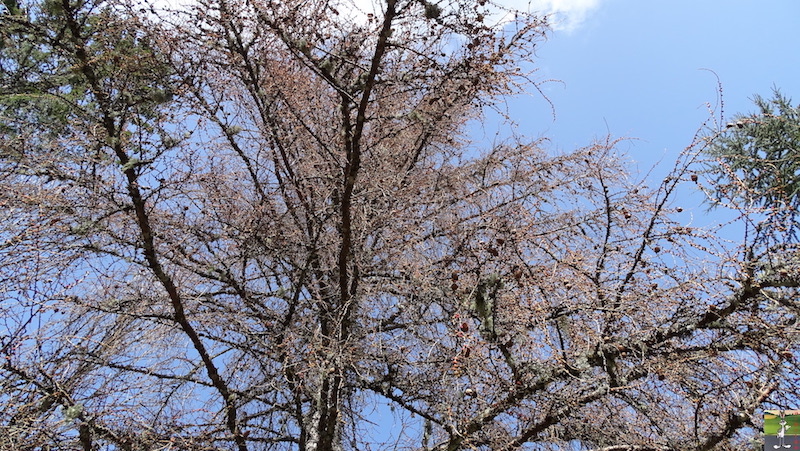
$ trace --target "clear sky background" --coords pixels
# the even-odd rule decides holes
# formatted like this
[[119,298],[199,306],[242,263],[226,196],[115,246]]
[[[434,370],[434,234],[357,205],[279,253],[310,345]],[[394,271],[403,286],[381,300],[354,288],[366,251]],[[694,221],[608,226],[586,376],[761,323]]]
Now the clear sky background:
[[[558,79],[564,83],[545,83],[542,88],[555,107],[555,120],[547,104],[534,96],[512,100],[512,116],[520,122],[520,131],[531,136],[549,137],[554,147],[565,150],[586,144],[609,133],[615,136],[637,138],[624,146],[643,172],[660,160],[669,165],[692,139],[695,132],[709,116],[707,104],[717,108],[718,87],[714,72],[721,83],[725,118],[756,110],[750,99],[755,94],[769,97],[775,85],[796,104],[800,102],[800,0],[551,0],[532,3],[531,9],[557,10],[561,24],[539,48],[534,66],[539,68],[538,79]],[[509,1],[509,5],[527,9],[529,2]]]

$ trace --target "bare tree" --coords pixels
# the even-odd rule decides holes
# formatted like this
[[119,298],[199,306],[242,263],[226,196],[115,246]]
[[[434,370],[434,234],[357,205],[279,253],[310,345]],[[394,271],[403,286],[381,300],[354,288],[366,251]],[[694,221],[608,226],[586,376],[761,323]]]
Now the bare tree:
[[775,394],[796,391],[796,271],[770,279],[757,264],[776,250],[750,234],[735,243],[718,238],[716,230],[692,228],[674,221],[676,192],[691,184],[695,162],[708,140],[693,142],[661,185],[651,188],[633,180],[612,139],[567,153],[549,154],[539,142],[512,137],[483,148],[469,140],[468,126],[507,97],[537,86],[524,67],[547,29],[544,19],[518,12],[497,13],[498,7],[485,0],[386,0],[369,12],[335,1],[206,0],[169,13],[123,2],[49,0],[7,9],[3,16],[0,201],[5,208],[0,238],[4,322],[0,394],[4,446],[13,449],[341,449],[585,449],[630,450],[740,449],[757,433],[756,411]]

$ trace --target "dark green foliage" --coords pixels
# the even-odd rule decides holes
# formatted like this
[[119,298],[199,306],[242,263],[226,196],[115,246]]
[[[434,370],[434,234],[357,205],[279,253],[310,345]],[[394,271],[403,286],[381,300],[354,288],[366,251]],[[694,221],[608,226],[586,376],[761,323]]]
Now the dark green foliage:
[[20,8],[18,2],[15,0],[3,0],[3,1],[5,8],[5,12],[6,12],[11,15],[17,15],[21,13]]
[[[135,116],[153,117],[157,106],[172,99],[172,91],[167,85],[170,73],[167,66],[138,28],[144,26],[135,19],[124,17],[101,2],[77,2],[66,12],[61,2],[46,1],[30,5],[25,15],[0,15],[0,105],[0,126],[4,132],[12,131],[17,123],[29,128],[31,124],[44,125],[44,131],[52,137],[63,135],[64,128],[70,120],[92,120],[113,113],[120,130]],[[13,0],[4,0],[9,11],[21,11]],[[73,26],[65,19],[71,16]]]
[[[74,74],[64,70],[67,62],[47,44],[62,35],[64,30],[44,32],[44,22],[52,23],[54,18],[50,17],[42,11],[34,11],[32,18],[25,15],[7,14],[0,16],[0,41],[2,45],[0,51],[0,132],[16,134],[21,132],[20,128],[30,124],[46,123],[51,125],[48,133],[58,135],[64,132],[61,128],[66,122],[71,110],[69,103],[77,93]],[[5,1],[8,12],[20,12],[18,6],[13,2]]]
[[424,2],[425,10],[425,17],[429,19],[435,19],[439,18],[442,12],[441,7],[433,3],[428,2]]
[[792,222],[800,203],[800,109],[792,105],[790,98],[775,90],[771,99],[755,96],[754,101],[759,110],[755,113],[737,116],[715,140],[708,153],[715,158],[709,165],[708,172],[714,182],[715,190],[714,203],[735,203],[738,207],[748,209],[759,208],[770,214],[781,213],[788,226]]
[[128,146],[127,152],[141,161],[154,159],[167,147],[159,142],[169,136],[159,125],[164,104],[172,100],[171,73],[165,57],[155,52],[151,37],[142,31],[148,24],[102,1],[83,1],[67,2],[48,0],[26,4],[22,9],[6,0],[6,9],[20,14],[0,14],[0,106],[0,164],[10,164],[30,175],[61,178],[52,165],[43,167],[44,162],[69,155],[69,161],[95,173],[96,165],[128,159],[118,155],[120,145]]
[[502,287],[502,281],[497,273],[493,273],[479,281],[475,291],[473,308],[481,322],[481,333],[491,339],[496,338],[495,317],[496,300],[498,292]]

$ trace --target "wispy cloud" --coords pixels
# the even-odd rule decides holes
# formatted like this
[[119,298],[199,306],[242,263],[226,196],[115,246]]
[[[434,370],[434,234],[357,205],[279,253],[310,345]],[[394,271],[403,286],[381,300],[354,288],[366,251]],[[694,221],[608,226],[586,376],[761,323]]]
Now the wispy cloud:
[[572,31],[579,27],[584,21],[590,12],[599,6],[600,0],[501,0],[501,3],[512,8],[532,12],[540,12],[554,17],[551,23],[555,29],[559,30]]
[[[598,6],[601,0],[496,0],[498,4],[506,8],[551,16],[551,24],[557,30],[573,31],[582,24],[590,12]],[[375,11],[376,5],[375,0],[350,0],[355,6],[356,16],[369,12]],[[497,20],[504,21],[498,15]],[[433,3],[438,3],[434,0]]]

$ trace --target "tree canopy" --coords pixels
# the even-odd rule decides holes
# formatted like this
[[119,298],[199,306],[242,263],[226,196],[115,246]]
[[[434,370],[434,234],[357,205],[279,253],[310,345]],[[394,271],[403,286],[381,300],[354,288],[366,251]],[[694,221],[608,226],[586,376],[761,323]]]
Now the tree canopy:
[[788,234],[796,241],[797,235],[797,212],[800,207],[800,108],[793,106],[790,99],[775,89],[771,98],[767,99],[757,95],[753,99],[758,111],[754,113],[736,115],[732,122],[727,123],[724,132],[715,138],[708,152],[714,158],[708,172],[715,180],[714,201],[719,204],[725,203],[743,208],[761,208],[767,216],[773,217],[775,222],[783,224]]
[[[0,448],[111,450],[501,450],[524,449],[670,450],[743,449],[757,444],[760,408],[788,408],[798,390],[797,267],[782,265],[780,277],[764,277],[764,256],[779,255],[780,228],[773,221],[760,228],[773,237],[768,246],[750,233],[733,242],[713,229],[688,226],[675,220],[677,194],[696,180],[701,156],[717,150],[715,139],[692,141],[663,182],[652,187],[630,175],[628,160],[611,137],[568,152],[550,152],[542,142],[514,135],[489,144],[470,139],[470,127],[509,96],[537,90],[534,49],[547,35],[547,18],[501,8],[489,0],[384,0],[368,12],[345,0],[198,0],[171,12],[156,4],[97,0],[6,1],[0,16],[0,410]],[[788,209],[776,192],[739,207],[745,224],[759,219],[765,206]]]

